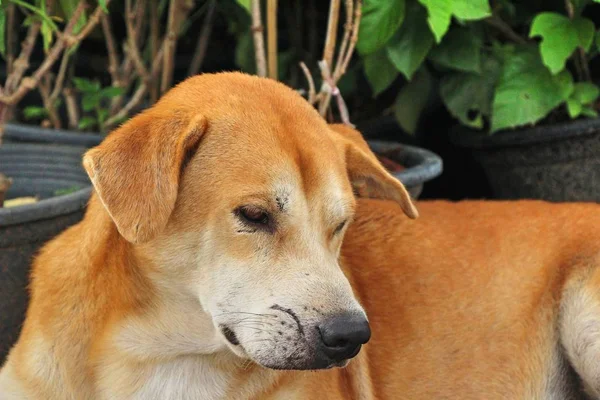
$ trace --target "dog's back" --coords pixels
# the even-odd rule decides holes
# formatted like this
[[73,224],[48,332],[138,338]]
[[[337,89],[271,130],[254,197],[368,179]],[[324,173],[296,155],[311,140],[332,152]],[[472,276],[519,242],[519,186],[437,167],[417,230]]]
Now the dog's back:
[[393,205],[382,201],[367,200],[360,203],[358,217],[346,236],[343,257],[373,327],[373,342],[367,347],[374,386],[382,398],[433,399],[580,399],[579,379],[572,374],[573,367],[594,395],[598,397],[600,334],[600,269],[600,245],[596,231],[600,225],[600,206],[595,204],[559,205],[535,201],[517,202],[420,202],[421,217],[412,223],[401,218]]

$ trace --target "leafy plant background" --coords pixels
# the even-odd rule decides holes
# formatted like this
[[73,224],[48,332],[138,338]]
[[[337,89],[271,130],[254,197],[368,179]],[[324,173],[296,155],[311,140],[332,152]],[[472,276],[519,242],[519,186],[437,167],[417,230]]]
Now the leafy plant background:
[[600,35],[591,19],[584,16],[585,10],[600,0],[533,1],[523,2],[504,0],[365,0],[364,13],[357,48],[363,60],[364,71],[375,96],[384,92],[401,76],[407,81],[398,92],[393,109],[398,122],[408,132],[415,133],[421,115],[428,106],[440,100],[455,119],[465,126],[490,132],[540,123],[545,119],[556,121],[583,116],[596,117],[600,91],[589,71],[588,62],[599,54]]

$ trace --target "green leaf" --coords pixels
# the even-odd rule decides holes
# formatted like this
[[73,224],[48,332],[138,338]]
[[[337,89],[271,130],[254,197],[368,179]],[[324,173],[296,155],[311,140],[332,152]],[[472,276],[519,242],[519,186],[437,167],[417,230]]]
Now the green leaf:
[[5,37],[6,27],[6,17],[5,8],[0,6],[0,53],[2,57],[6,59],[6,41]]
[[404,20],[405,14],[405,0],[365,0],[362,10],[362,16],[358,35],[357,50],[362,54],[369,54],[374,52],[383,47],[396,32]]
[[428,18],[427,20],[430,28],[435,37],[436,41],[439,43],[446,33],[450,25],[452,14],[452,0],[420,0],[418,1],[428,9]]
[[108,14],[109,12],[107,6],[107,1],[105,0],[98,0],[98,3],[104,13]]
[[418,0],[428,9],[428,23],[435,37],[436,42],[440,42],[448,30],[453,15],[458,18],[464,20],[478,20],[490,16],[491,12],[489,5],[488,0]]
[[586,52],[590,50],[592,44],[594,39],[595,27],[594,23],[590,20],[586,18],[579,17],[574,19],[572,23],[577,33],[579,41],[579,46],[583,48]]
[[84,93],[96,93],[101,90],[100,89],[100,84],[98,81],[94,81],[84,78],[79,78],[75,77],[72,79],[75,86],[78,90]]
[[125,90],[121,87],[110,86],[104,88],[100,90],[99,95],[103,98],[110,98],[117,97],[123,94]]
[[88,116],[83,116],[79,122],[78,127],[78,128],[82,130],[88,129],[94,127],[97,123],[96,119],[92,117]]
[[591,83],[583,82],[574,84],[574,90],[571,97],[583,105],[588,105],[596,101],[600,94],[600,89],[595,85]]
[[453,14],[458,18],[465,20],[477,20],[485,18],[491,16],[491,11],[488,0],[452,0],[453,8]]
[[249,13],[251,13],[251,0],[237,0],[237,3],[242,7]]
[[[54,31],[59,30],[52,20],[45,11],[28,3],[28,2],[20,0],[9,0],[13,3],[18,5],[31,11],[36,15],[50,27]],[[45,2],[42,3],[45,9]]]
[[48,51],[52,42],[53,37],[52,36],[52,31],[49,25],[44,21],[42,21],[41,26],[40,33],[41,31],[43,42],[43,46],[45,51]]
[[28,120],[35,119],[39,119],[47,116],[48,114],[46,109],[42,107],[32,106],[28,106],[23,109],[23,114],[24,118]]
[[598,116],[598,114],[596,110],[588,106],[583,106],[581,114],[583,115],[590,118],[597,118]]
[[572,78],[567,70],[554,77],[544,65],[537,50],[529,46],[523,46],[512,52],[506,52],[502,74],[497,86],[493,102],[492,124],[491,132],[537,122],[565,101],[573,90]]
[[84,95],[82,99],[82,107],[84,111],[90,111],[94,110],[97,106],[99,106],[101,98],[99,94],[97,93],[91,93],[89,94],[84,94]]
[[407,17],[405,22],[395,35],[392,38],[386,48],[390,60],[396,67],[401,72],[410,80],[414,74],[423,62],[434,42],[434,38],[427,25],[425,18],[425,9],[417,3],[413,3],[407,9]]
[[413,80],[407,83],[400,91],[395,101],[394,108],[394,114],[400,126],[407,132],[411,134],[415,133],[417,129],[420,117],[428,102],[428,100],[434,87],[432,78],[427,68],[421,68],[415,75]]
[[[42,19],[41,28],[40,30],[42,35],[44,51],[45,49],[46,53],[49,49],[52,42],[53,36],[53,30],[51,25],[49,24],[50,18],[46,19]],[[46,5],[46,1],[41,1],[41,10],[43,14],[49,17],[47,14]]]
[[381,49],[376,52],[364,57],[364,68],[366,77],[373,91],[373,95],[376,96],[389,87],[399,74],[399,72],[389,59],[385,49]]
[[596,46],[598,51],[600,51],[600,29],[596,34]]
[[593,40],[594,28],[593,22],[587,19],[579,17],[571,20],[565,16],[555,13],[545,12],[537,15],[534,19],[531,28],[529,36],[534,37],[539,36],[543,39],[540,45],[540,52],[544,63],[553,74],[555,74],[563,70],[566,62],[575,49],[579,46],[588,51]]
[[99,125],[102,125],[107,118],[109,114],[109,110],[105,109],[99,109],[97,113],[97,118]]
[[480,129],[484,127],[484,121],[483,117],[489,118],[491,114],[495,85],[497,84],[501,71],[501,63],[497,58],[489,56],[483,60],[481,73],[465,72],[458,72],[444,75],[440,83],[440,97],[451,114],[463,124],[470,127]]
[[570,118],[574,119],[581,115],[582,109],[583,107],[581,103],[572,98],[568,98],[566,104],[567,104],[567,108]]
[[441,43],[441,44],[431,50],[428,57],[431,60],[442,66],[460,71],[473,72],[480,72],[481,68],[481,51],[483,44],[482,37],[472,30],[464,28],[457,28],[449,31]]

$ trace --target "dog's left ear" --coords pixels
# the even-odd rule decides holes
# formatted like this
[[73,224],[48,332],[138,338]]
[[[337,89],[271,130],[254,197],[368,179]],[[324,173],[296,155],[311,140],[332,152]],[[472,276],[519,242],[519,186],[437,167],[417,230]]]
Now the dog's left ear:
[[185,118],[172,111],[163,116],[159,110],[150,109],[135,117],[113,132],[98,146],[88,151],[84,156],[83,163],[97,193],[120,233],[127,241],[134,243],[143,243],[155,237],[165,226],[174,208],[178,192],[180,176],[184,162],[196,149],[202,136],[207,128],[207,120],[201,116]]
[[330,124],[329,126],[333,133],[334,140],[344,154],[349,177],[355,191],[359,197],[377,198],[381,199],[392,200],[398,203],[407,216],[414,219],[418,217],[418,212],[405,187],[383,167],[360,133],[346,125],[340,124]]

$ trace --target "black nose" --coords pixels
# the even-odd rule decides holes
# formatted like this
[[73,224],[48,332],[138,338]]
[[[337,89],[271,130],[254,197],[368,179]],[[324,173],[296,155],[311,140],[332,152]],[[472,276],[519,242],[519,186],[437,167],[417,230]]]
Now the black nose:
[[369,323],[362,315],[354,313],[340,314],[330,317],[321,323],[318,327],[322,341],[325,346],[325,352],[330,358],[336,361],[342,361],[354,357],[359,352],[361,345],[369,341],[371,334]]

